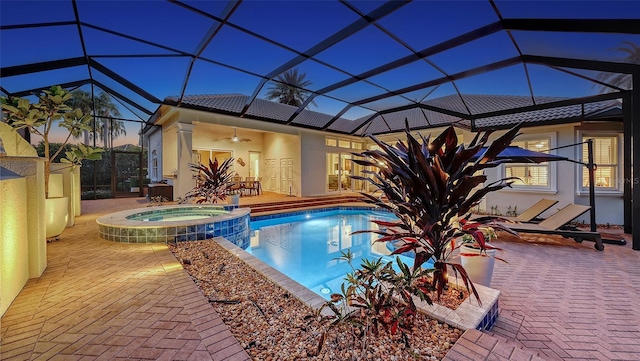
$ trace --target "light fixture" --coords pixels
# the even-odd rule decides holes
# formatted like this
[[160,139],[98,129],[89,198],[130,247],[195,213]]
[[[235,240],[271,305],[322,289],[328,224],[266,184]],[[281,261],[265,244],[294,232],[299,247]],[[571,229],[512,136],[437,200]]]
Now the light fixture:
[[237,136],[237,132],[236,134],[237,129],[235,127],[234,129],[234,135],[231,139],[232,141],[237,142],[239,141],[239,138]]

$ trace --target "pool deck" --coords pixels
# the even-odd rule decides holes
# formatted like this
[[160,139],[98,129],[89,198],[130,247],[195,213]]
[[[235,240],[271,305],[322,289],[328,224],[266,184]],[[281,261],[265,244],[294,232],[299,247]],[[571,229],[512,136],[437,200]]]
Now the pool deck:
[[[0,321],[1,338],[0,360],[247,360],[248,356],[167,248],[161,244],[124,244],[99,239],[95,218],[116,211],[147,206],[143,198],[82,201],[83,215],[76,218],[76,225],[64,231],[60,241],[48,244],[48,267],[40,278],[30,280]],[[509,263],[496,263],[492,287],[500,289],[500,316],[492,331],[467,331],[447,355],[448,360],[640,360],[640,297],[640,252],[632,251],[630,246],[605,245],[604,253],[595,251],[591,242],[577,243],[557,237],[536,237],[521,240],[497,241],[496,245],[505,249],[503,256]],[[271,202],[278,197],[242,197],[241,202]]]

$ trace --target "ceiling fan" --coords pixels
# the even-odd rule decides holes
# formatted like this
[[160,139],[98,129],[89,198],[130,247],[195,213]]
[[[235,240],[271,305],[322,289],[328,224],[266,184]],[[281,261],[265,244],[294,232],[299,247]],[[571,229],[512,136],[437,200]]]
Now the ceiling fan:
[[223,138],[234,142],[248,142],[252,140],[248,138],[244,138],[237,136],[237,130],[234,126],[234,132],[233,136],[228,138]]

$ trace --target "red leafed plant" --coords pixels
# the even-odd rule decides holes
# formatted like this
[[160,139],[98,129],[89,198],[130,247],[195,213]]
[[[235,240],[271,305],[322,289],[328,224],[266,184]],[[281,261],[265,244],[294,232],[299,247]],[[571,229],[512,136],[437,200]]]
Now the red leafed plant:
[[192,199],[197,203],[215,203],[219,200],[224,201],[226,198],[227,189],[233,177],[231,170],[234,158],[229,158],[219,164],[216,157],[213,162],[210,159],[208,167],[202,163],[189,165],[193,172],[197,172],[196,177],[196,186],[183,197],[179,203],[185,203]]
[[480,302],[479,295],[461,264],[452,262],[453,252],[462,245],[455,239],[466,234],[471,235],[481,249],[487,247],[479,230],[482,223],[467,221],[471,211],[486,194],[510,186],[514,178],[504,178],[481,187],[488,180],[481,170],[498,166],[502,161],[496,158],[512,141],[518,134],[520,126],[516,126],[495,140],[480,154],[483,147],[488,143],[490,131],[478,132],[469,145],[459,144],[454,128],[450,126],[434,139],[419,135],[420,141],[410,134],[407,126],[405,142],[399,140],[394,146],[370,136],[380,149],[370,150],[357,154],[363,158],[352,160],[365,167],[364,176],[352,176],[352,178],[365,181],[376,187],[374,194],[362,193],[366,201],[394,213],[398,221],[374,221],[379,228],[359,232],[377,233],[381,236],[376,242],[394,242],[396,248],[393,254],[415,251],[414,269],[432,259],[434,265],[432,284],[439,299],[448,283],[448,270],[460,277],[467,289]]

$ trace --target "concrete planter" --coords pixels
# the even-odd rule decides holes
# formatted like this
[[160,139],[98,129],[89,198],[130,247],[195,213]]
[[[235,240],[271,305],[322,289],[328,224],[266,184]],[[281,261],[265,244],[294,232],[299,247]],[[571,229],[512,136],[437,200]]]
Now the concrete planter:
[[55,238],[60,235],[65,228],[66,228],[69,214],[69,197],[58,197],[56,198],[50,198],[45,200],[45,234],[47,239],[51,238]]
[[489,287],[491,282],[495,260],[494,258],[496,251],[495,249],[484,250],[488,256],[480,256],[480,249],[475,248],[464,245],[460,249],[460,253],[461,263],[467,272],[471,281],[475,284],[480,284]]

